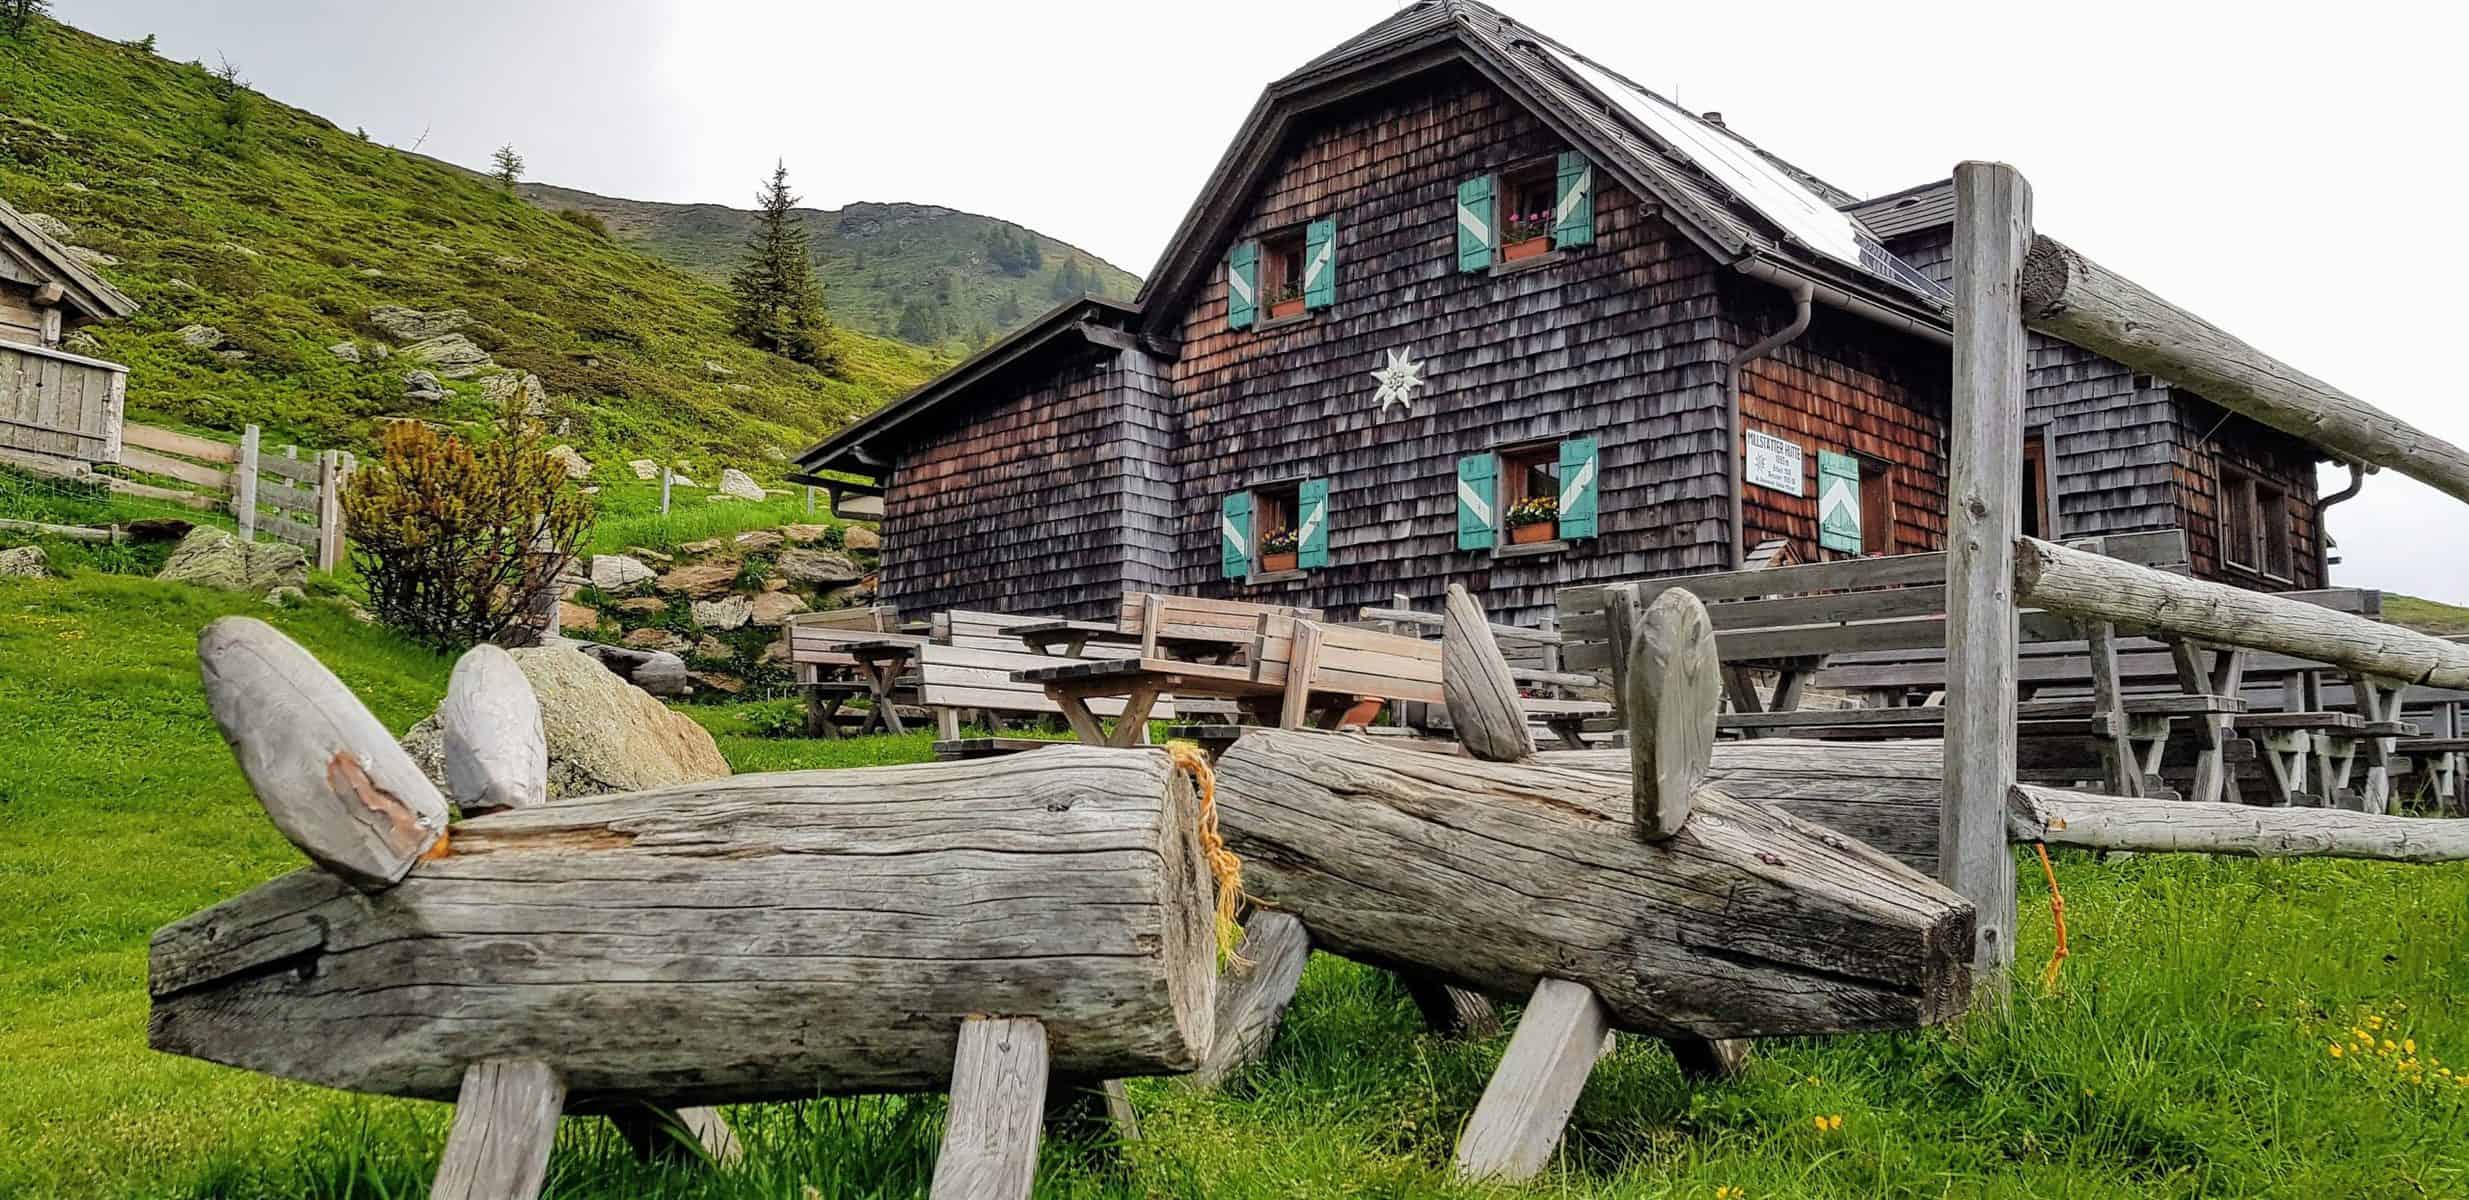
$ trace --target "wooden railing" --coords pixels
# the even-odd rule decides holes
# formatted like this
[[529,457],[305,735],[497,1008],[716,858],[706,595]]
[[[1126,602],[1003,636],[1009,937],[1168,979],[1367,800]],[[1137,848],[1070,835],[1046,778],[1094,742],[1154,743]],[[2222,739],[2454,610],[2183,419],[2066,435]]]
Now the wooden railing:
[[227,509],[238,518],[242,537],[252,541],[259,532],[308,549],[320,570],[332,570],[340,561],[344,547],[341,489],[357,462],[346,450],[309,451],[286,445],[277,453],[261,452],[259,427],[248,425],[238,445],[134,423],[123,426],[120,466],[177,481],[182,487],[168,487],[113,477],[105,481],[113,491],[197,508]]

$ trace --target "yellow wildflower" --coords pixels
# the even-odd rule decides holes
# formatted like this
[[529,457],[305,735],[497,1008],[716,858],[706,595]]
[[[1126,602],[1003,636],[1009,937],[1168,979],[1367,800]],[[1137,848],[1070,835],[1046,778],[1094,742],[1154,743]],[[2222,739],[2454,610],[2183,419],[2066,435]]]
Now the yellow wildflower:
[[2405,1052],[2412,1055],[2416,1053],[2417,1047],[2413,1038],[2409,1038],[2402,1041],[2402,1047]]
[[2342,1057],[2344,1052],[2342,1046],[2337,1043],[2333,1043],[2328,1046],[2330,1056],[2336,1059]]
[[1745,1191],[1742,1187],[1734,1186],[1718,1186],[1713,1193],[1716,1200],[1741,1200],[1745,1195]]
[[2383,1027],[2383,1018],[2378,1015],[2369,1015],[2366,1019],[2367,1028],[2379,1030]]

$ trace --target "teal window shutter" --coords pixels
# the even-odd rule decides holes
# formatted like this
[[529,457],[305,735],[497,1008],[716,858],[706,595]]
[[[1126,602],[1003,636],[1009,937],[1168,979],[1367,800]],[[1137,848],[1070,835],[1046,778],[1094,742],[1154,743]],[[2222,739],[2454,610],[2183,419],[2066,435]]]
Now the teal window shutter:
[[1237,244],[1230,253],[1228,264],[1228,323],[1231,329],[1245,329],[1253,326],[1257,312],[1258,264],[1260,249],[1258,241],[1247,240]]
[[1303,292],[1306,310],[1326,307],[1334,302],[1337,270],[1335,252],[1336,228],[1334,219],[1324,219],[1308,224],[1305,235]]
[[1857,554],[1863,550],[1861,474],[1858,460],[1852,456],[1822,450],[1817,454],[1819,543],[1822,548]]
[[1252,530],[1252,498],[1247,491],[1227,495],[1222,503],[1221,524],[1221,547],[1223,575],[1228,578],[1241,578],[1250,574]]
[[1596,537],[1599,485],[1599,464],[1596,438],[1585,437],[1565,440],[1559,446],[1558,536],[1563,539]]
[[1324,479],[1307,479],[1298,486],[1299,539],[1297,565],[1301,569],[1315,569],[1327,567],[1330,561],[1329,546],[1330,516],[1328,502],[1328,482]]
[[1555,248],[1588,244],[1594,238],[1594,178],[1590,161],[1580,152],[1564,151],[1559,155],[1557,178],[1557,210],[1553,234]]
[[1458,265],[1462,272],[1483,271],[1491,265],[1497,238],[1495,223],[1494,177],[1487,175],[1466,180],[1459,185],[1456,208]]
[[1457,476],[1458,548],[1462,550],[1478,550],[1492,548],[1496,537],[1495,490],[1496,459],[1487,453],[1459,459]]

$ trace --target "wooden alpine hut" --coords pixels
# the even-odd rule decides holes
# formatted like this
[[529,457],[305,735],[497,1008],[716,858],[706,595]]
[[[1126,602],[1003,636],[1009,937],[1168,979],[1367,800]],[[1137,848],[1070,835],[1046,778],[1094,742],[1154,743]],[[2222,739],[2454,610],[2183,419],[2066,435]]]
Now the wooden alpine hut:
[[[883,597],[903,609],[990,608],[1110,617],[1123,592],[1155,589],[1348,611],[1404,595],[1429,606],[1460,581],[1500,620],[1532,624],[1567,585],[1741,567],[1750,549],[1780,539],[1798,561],[1936,550],[1946,542],[1952,190],[1944,181],[1866,202],[1766,151],[1712,113],[1690,113],[1583,53],[1474,0],[1420,0],[1268,85],[1134,302],[1070,301],[798,458],[810,479],[871,478],[884,503]],[[2322,586],[2324,545],[2313,467],[2333,454],[2087,350],[2035,335],[2028,414],[2025,533],[2066,538],[2185,526],[2198,575],[2267,590]]]

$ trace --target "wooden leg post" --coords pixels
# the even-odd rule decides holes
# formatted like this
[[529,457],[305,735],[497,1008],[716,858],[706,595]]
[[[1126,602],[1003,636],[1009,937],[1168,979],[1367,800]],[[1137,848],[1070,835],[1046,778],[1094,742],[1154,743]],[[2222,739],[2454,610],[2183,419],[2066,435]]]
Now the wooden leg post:
[[1499,1032],[1501,1023],[1497,1013],[1487,997],[1477,992],[1443,983],[1436,979],[1401,973],[1400,982],[1419,1011],[1428,1030],[1444,1036],[1474,1039],[1487,1038]]
[[1212,1089],[1236,1070],[1264,1054],[1299,983],[1310,954],[1310,938],[1300,920],[1290,914],[1262,909],[1248,919],[1233,962],[1219,981],[1212,1046],[1208,1056],[1190,1078],[1195,1086]]
[[434,1182],[431,1200],[531,1200],[541,1195],[554,1136],[565,1102],[566,1086],[546,1064],[529,1060],[490,1060],[472,1065],[464,1075],[448,1142]]
[[930,1193],[931,1200],[1024,1200],[1031,1195],[1042,1134],[1049,1069],[1046,1035],[1042,1024],[1031,1018],[970,1017],[963,1024],[957,1047],[950,1096],[950,1109]]
[[2007,839],[2007,799],[2016,777],[2018,619],[2014,599],[2015,540],[2020,534],[2023,417],[2028,349],[2020,304],[2020,271],[2031,241],[2031,192],[2021,173],[2003,164],[1965,161],[1955,169],[1955,326],[1949,487],[1947,689],[1940,833],[1941,880],[1973,903],[1976,913],[1975,969],[1981,982],[2000,981],[2012,960],[2016,905],[2014,865]]
[[1460,1138],[1453,1163],[1459,1174],[1468,1178],[1515,1182],[1533,1177],[1549,1161],[1591,1071],[1602,1054],[1611,1027],[1601,1002],[1585,986],[1559,979],[1544,979],[1536,987],[1506,1052]]

